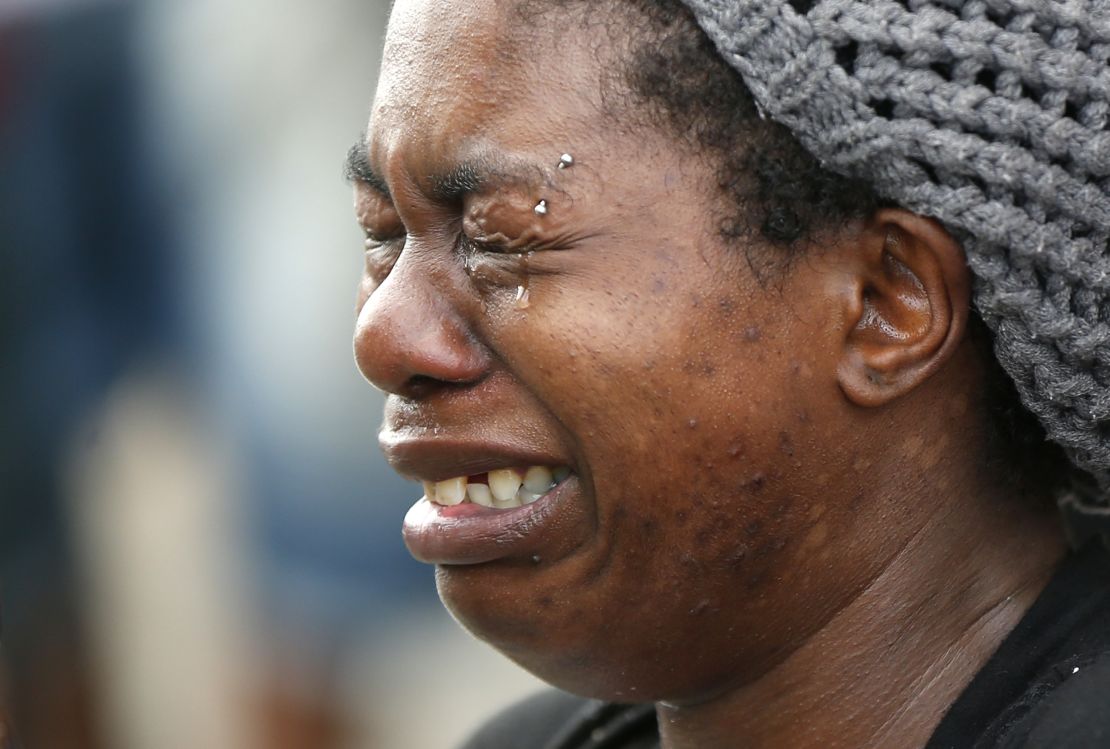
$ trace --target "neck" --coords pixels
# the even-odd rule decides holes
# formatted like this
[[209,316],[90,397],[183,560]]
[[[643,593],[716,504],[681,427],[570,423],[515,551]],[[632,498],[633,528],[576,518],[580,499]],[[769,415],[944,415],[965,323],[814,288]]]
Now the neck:
[[680,706],[661,703],[657,708],[664,749],[722,749],[734,747],[919,747],[925,745],[943,714],[1029,608],[1050,577],[1064,550],[1059,529],[1041,513],[1017,508],[1014,498],[961,496],[936,502],[936,510],[860,593],[788,657],[758,679],[701,703]]

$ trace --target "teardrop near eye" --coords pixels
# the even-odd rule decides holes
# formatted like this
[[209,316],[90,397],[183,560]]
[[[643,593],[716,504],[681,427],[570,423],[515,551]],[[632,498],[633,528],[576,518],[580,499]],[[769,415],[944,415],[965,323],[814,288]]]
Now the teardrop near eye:
[[532,252],[533,248],[525,246],[516,246],[502,237],[496,239],[484,238],[475,238],[461,232],[459,240],[459,249],[465,256],[477,253],[524,256]]

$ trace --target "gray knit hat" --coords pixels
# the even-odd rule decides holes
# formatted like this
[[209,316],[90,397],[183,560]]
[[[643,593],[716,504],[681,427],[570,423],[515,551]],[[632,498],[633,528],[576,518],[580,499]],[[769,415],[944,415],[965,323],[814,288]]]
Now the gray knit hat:
[[787,127],[829,170],[868,181],[882,197],[941,221],[962,243],[975,279],[974,303],[995,335],[998,360],[1015,382],[1023,401],[1075,463],[1110,490],[1110,133],[1110,0],[683,0],[724,58],[741,74],[762,111]]

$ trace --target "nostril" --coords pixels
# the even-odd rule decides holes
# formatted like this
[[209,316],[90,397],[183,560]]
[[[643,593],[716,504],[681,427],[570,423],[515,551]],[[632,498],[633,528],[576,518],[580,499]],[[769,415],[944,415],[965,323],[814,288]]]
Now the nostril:
[[471,333],[471,322],[463,313],[450,278],[439,272],[410,247],[401,256],[392,273],[368,296],[359,312],[354,339],[355,356],[359,369],[367,380],[384,392],[413,397],[429,396],[444,389],[477,381],[484,376],[490,359],[484,347]]
[[406,320],[403,324],[391,315],[362,316],[355,335],[355,357],[359,370],[368,381],[382,391],[412,398],[428,397],[438,392],[472,384],[482,379],[488,371],[489,358],[483,346],[462,330],[464,323],[454,315],[447,312],[438,317],[429,316],[419,321]]
[[403,388],[404,392],[403,394],[410,398],[419,399],[427,396],[438,389],[451,386],[449,383],[424,375],[414,375],[408,379]]

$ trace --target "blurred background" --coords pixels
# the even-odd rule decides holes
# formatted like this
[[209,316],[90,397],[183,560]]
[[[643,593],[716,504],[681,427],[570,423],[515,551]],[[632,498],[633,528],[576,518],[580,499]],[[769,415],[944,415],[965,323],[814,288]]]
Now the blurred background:
[[431,570],[411,561],[400,542],[400,519],[421,491],[391,475],[375,449],[381,399],[354,370],[350,341],[362,245],[340,166],[366,121],[381,50],[387,0],[0,0],[0,564],[0,745],[34,749],[450,748],[494,710],[538,688],[538,683],[458,629],[436,601]]

